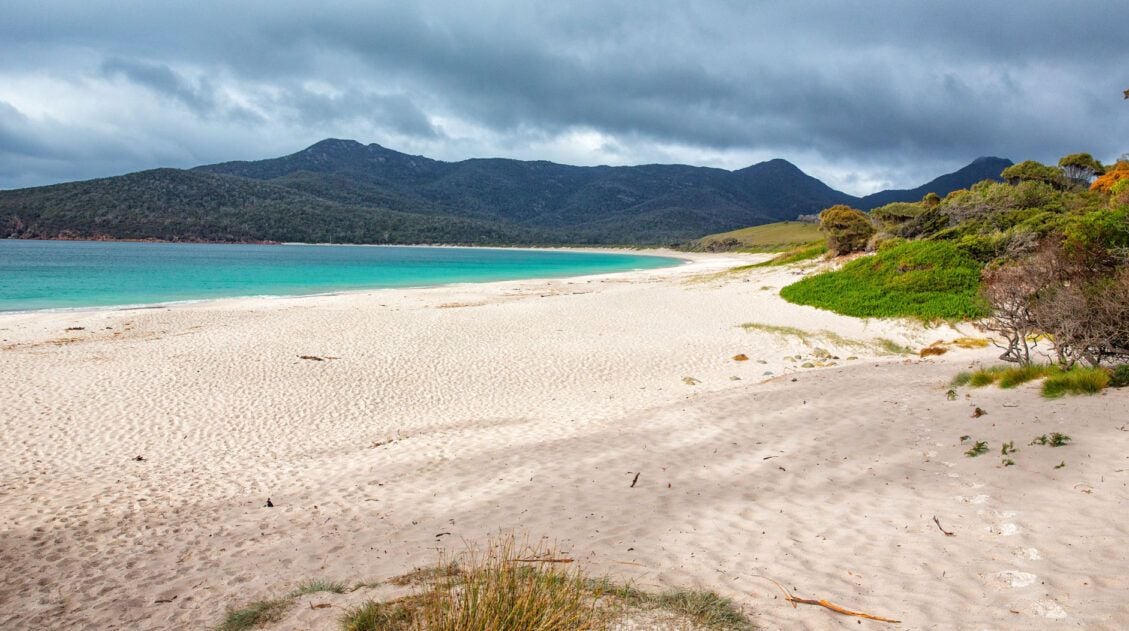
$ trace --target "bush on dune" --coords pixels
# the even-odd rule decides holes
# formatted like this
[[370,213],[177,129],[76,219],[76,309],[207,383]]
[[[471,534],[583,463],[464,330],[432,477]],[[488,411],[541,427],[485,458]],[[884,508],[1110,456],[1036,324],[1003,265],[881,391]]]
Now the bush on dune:
[[959,252],[954,245],[945,242],[915,241],[901,244],[884,250],[875,255],[852,261],[839,270],[810,277],[782,289],[781,296],[793,303],[813,306],[856,317],[912,317],[924,320],[976,318],[985,315],[986,310],[978,295],[980,264]]

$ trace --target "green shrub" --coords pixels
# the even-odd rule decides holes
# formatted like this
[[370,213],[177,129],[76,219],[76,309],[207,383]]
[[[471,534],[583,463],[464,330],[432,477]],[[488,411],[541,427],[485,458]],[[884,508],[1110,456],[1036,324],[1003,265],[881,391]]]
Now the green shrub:
[[1122,364],[1111,369],[1109,385],[1110,387],[1119,388],[1129,386],[1129,364]]
[[790,302],[813,306],[856,317],[915,317],[923,320],[976,318],[986,314],[986,308],[978,295],[980,272],[980,264],[960,252],[951,243],[928,241],[913,241],[894,246],[875,255],[852,261],[839,270],[813,276],[781,289],[781,296]]
[[828,249],[838,255],[842,255],[864,250],[870,238],[876,232],[868,216],[860,210],[839,204],[823,210],[819,215],[820,223],[820,231],[826,235]]
[[1047,378],[1043,384],[1043,396],[1047,398],[1057,398],[1067,394],[1077,395],[1086,394],[1095,394],[1109,385],[1111,379],[1110,374],[1103,369],[1097,368],[1075,367],[1067,371],[1061,371]]

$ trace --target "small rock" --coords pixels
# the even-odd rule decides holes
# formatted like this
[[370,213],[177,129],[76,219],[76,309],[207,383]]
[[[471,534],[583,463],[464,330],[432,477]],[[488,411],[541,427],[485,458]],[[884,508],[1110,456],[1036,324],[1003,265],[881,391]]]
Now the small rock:
[[817,359],[826,359],[831,357],[830,353],[824,349],[817,347],[811,352],[811,356]]
[[762,374],[765,376],[769,376],[774,375],[774,372],[772,371],[764,371]]
[[734,358],[731,358],[735,361],[742,362],[747,361],[749,360],[748,356],[742,353],[743,354],[738,354],[732,357]]
[[805,362],[800,366],[803,368],[814,368],[817,366],[811,362]]
[[274,507],[274,505],[269,497],[268,496],[265,507],[272,508]]

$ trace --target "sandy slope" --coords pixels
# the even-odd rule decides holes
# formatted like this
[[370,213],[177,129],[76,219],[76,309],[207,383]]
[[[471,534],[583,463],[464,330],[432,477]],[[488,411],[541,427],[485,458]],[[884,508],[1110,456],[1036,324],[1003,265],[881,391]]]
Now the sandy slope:
[[[202,628],[219,622],[226,607],[285,592],[304,579],[380,580],[434,560],[438,545],[455,549],[505,528],[557,540],[594,571],[653,585],[704,586],[736,598],[767,628],[859,628],[857,622],[814,607],[791,608],[761,575],[775,578],[798,594],[904,620],[903,628],[1121,628],[1129,626],[1125,509],[1129,508],[1129,391],[1046,403],[1033,388],[975,390],[949,401],[945,384],[958,369],[995,353],[958,350],[928,362],[883,353],[879,337],[916,348],[955,332],[841,317],[781,302],[774,290],[795,279],[788,269],[715,274],[745,260],[696,254],[694,263],[675,269],[566,280],[513,282],[277,300],[227,300],[153,310],[0,315],[0,628]],[[324,628],[340,610],[303,610],[286,623],[289,628]],[[1053,431],[1071,434],[1074,444],[1058,449],[1026,445],[1033,436]],[[990,442],[993,452],[976,459],[963,457],[963,435]],[[832,368],[801,368],[816,346],[840,358]],[[747,321],[809,331],[805,338],[740,328]],[[1015,466],[1001,467],[998,446],[1009,439],[1020,447]],[[971,419],[974,405],[989,414]]]

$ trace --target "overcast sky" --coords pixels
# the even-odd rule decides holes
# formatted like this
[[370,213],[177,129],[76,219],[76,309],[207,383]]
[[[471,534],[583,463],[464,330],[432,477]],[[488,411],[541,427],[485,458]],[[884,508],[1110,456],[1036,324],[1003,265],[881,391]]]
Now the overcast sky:
[[919,184],[983,155],[1054,162],[1063,154],[1086,150],[1105,162],[1129,150],[1129,35],[1129,0],[986,2],[882,0],[663,2],[389,2],[321,0],[297,8],[288,2],[21,1],[4,0],[0,13],[0,189],[111,175],[161,166],[186,167],[221,161],[273,157],[292,153],[326,137],[348,138],[444,160],[497,156],[581,164],[685,163],[734,169],[781,156],[834,187],[855,194]]

